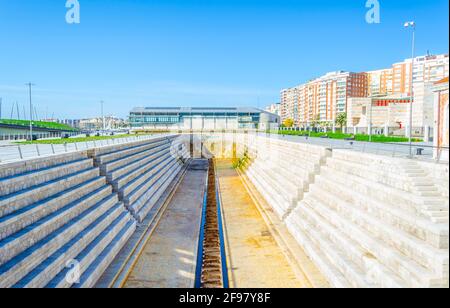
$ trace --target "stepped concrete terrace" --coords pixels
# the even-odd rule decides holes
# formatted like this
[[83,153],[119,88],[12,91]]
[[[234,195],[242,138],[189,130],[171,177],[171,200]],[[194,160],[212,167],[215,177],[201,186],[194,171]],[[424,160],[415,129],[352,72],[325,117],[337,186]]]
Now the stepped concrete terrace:
[[242,168],[245,174],[282,220],[297,241],[333,287],[449,287],[449,230],[448,165],[429,163],[399,158],[392,158],[346,150],[329,150],[325,147],[283,141],[257,136],[249,144]]
[[[115,251],[107,249],[109,245],[120,245],[135,228],[136,223],[107,183],[105,177],[101,176],[99,168],[94,167],[94,161],[88,157],[87,151],[67,154],[8,164],[1,164],[0,172],[0,287],[45,287],[63,272],[70,261],[81,260],[79,257],[89,253],[90,257],[80,268],[80,273],[88,280],[95,280],[95,273],[87,272],[87,268],[94,268],[95,272],[101,270],[100,257],[104,254],[106,258],[111,258]],[[67,282],[66,286],[70,287],[74,284]]]
[[108,183],[113,186],[114,191],[118,193],[119,198],[133,215],[137,221],[142,222],[162,195],[171,182],[175,178],[189,158],[189,147],[179,135],[174,135],[134,143],[127,146],[111,146],[93,150],[89,152],[89,155],[94,158],[96,166],[100,168],[102,175],[106,176]]
[[[331,149],[325,145],[307,144],[272,138],[259,134],[220,134],[156,136],[150,139],[0,165],[0,287],[68,287],[79,288],[94,287],[102,277],[131,245],[133,237],[141,238],[136,229],[155,230],[160,219],[152,218],[151,226],[147,224],[149,217],[164,217],[165,205],[183,174],[192,156],[231,158],[226,164],[235,164],[252,191],[239,208],[245,210],[251,199],[257,209],[259,200],[264,203],[264,219],[272,232],[277,233],[277,241],[284,243],[281,250],[293,264],[312,264],[326,282],[320,285],[335,287],[449,287],[449,165],[363,153],[346,149]],[[223,221],[226,230],[240,224],[227,218]],[[219,196],[227,192],[231,206],[235,206],[231,189],[219,191]],[[236,227],[235,239],[244,239],[243,229]],[[222,184],[232,179],[222,174]],[[290,240],[278,240],[284,234]],[[175,193],[181,197],[184,192],[180,190]],[[171,222],[176,223],[177,216],[173,216]],[[236,189],[243,197],[245,191]]]
[[[93,287],[136,230],[138,222],[142,220],[180,169],[190,157],[185,141],[174,135],[118,145],[110,146],[0,165],[0,287],[29,288],[66,288],[71,287],[78,288]],[[80,279],[69,279],[74,276]]]

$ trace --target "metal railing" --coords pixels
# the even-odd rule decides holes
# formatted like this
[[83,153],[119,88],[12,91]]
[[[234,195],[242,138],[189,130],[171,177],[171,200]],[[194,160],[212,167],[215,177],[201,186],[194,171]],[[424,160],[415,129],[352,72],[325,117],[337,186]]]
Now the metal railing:
[[115,138],[100,140],[73,143],[53,144],[22,144],[6,145],[0,146],[0,163],[4,163],[17,161],[53,155],[86,150],[108,146],[129,143],[139,141],[148,140],[166,135],[168,134],[160,134],[156,135],[143,135],[134,137],[120,138]]
[[325,146],[331,149],[344,149],[356,151],[364,153],[394,157],[411,159],[415,159],[439,163],[449,163],[449,147],[436,147],[426,143],[414,143],[412,146],[412,157],[410,154],[410,147],[409,143],[390,143],[368,142],[332,139],[315,137],[269,134],[270,137],[278,139],[311,144]]
[[[32,134],[38,139],[42,139],[59,138],[65,135],[69,136],[70,137],[78,135],[80,133],[72,132],[47,132],[43,133],[39,132],[36,132]],[[19,134],[0,134],[0,141],[21,141],[29,139],[29,133],[23,133]]]

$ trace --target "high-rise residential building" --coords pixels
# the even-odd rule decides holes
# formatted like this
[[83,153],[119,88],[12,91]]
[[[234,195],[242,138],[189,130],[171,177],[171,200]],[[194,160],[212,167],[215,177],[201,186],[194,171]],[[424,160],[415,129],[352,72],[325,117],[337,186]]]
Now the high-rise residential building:
[[294,120],[295,124],[299,123],[298,122],[298,104],[297,106],[298,100],[297,95],[298,89],[294,87],[294,88],[285,89],[281,91],[281,98],[280,115],[282,119],[283,120],[290,119]]
[[281,115],[283,120],[288,119],[293,119],[296,126],[301,126],[316,121],[333,122],[336,118],[338,114],[346,112],[348,98],[353,97],[367,97],[368,93],[368,81],[366,73],[357,73],[338,71],[329,73],[319,78],[313,80],[307,83],[293,88],[282,90],[281,95]]
[[411,97],[411,81],[414,89],[413,114],[413,126],[418,128],[433,125],[433,98],[432,89],[434,82],[449,76],[449,57],[447,53],[440,55],[429,55],[406,60],[402,62],[395,63],[389,68],[361,73],[354,73],[338,71],[330,73],[299,86],[281,91],[281,113],[282,121],[289,118],[294,120],[296,127],[316,121],[333,122],[339,113],[348,112],[348,103],[350,98],[358,98],[371,97],[400,100]]
[[[367,72],[369,85],[369,96],[390,95],[401,95],[410,96],[411,88],[411,80],[413,80],[413,86],[420,86],[424,83],[430,82],[432,83],[442,79],[449,75],[449,57],[446,53],[442,55],[431,55],[418,57],[414,59],[414,69],[412,69],[412,59],[407,59],[404,61],[393,64],[391,68]],[[412,76],[412,72],[414,72],[414,77]]]
[[368,90],[368,96],[382,96],[391,95],[393,92],[393,69],[391,68],[389,69],[385,69],[367,72],[368,84],[369,85]]

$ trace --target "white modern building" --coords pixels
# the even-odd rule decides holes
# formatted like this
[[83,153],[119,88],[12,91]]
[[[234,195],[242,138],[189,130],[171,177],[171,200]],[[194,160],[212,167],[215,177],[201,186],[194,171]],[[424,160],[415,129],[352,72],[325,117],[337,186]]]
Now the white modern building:
[[230,107],[232,108],[212,107],[199,108],[193,107],[142,107],[140,108],[134,108],[130,113],[130,124],[133,129],[160,129],[193,130],[226,130],[249,129],[257,129],[264,130],[278,127],[280,123],[280,116],[255,108],[240,108]]

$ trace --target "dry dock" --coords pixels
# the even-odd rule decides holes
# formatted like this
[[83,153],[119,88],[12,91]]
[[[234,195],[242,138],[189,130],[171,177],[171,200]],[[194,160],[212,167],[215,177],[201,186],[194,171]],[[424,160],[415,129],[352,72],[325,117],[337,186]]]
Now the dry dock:
[[225,241],[226,246],[230,288],[265,288],[276,287],[295,288],[308,287],[309,283],[296,275],[282,250],[277,243],[257,207],[243,184],[239,175],[233,167],[230,160],[217,160],[216,162],[223,216]]
[[137,262],[132,269],[124,286],[126,288],[193,288],[195,283],[195,275],[203,198],[208,162],[201,160],[192,163],[161,219],[155,231],[146,244]]

